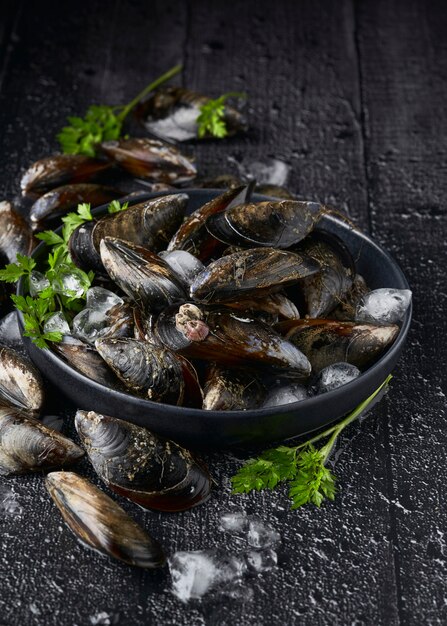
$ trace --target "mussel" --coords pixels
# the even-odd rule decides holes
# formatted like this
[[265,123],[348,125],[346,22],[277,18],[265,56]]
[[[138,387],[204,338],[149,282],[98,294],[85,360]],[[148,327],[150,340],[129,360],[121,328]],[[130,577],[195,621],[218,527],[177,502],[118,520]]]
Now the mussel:
[[292,320],[279,323],[277,327],[285,336],[288,340],[306,355],[312,365],[313,371],[318,372],[329,365],[340,362],[346,362],[356,366],[361,369],[366,367],[378,358],[394,341],[398,334],[400,328],[396,325],[378,326],[370,324],[359,324],[323,319],[303,319],[301,320]]
[[62,155],[55,155],[38,160],[29,167],[22,177],[21,182],[21,188],[24,195],[35,195],[39,196],[49,190],[66,184],[83,182],[93,178],[101,172],[111,167],[111,163],[107,161],[87,156],[81,155],[64,154]]
[[17,260],[17,253],[26,256],[30,255],[35,245],[35,241],[31,230],[24,218],[14,210],[12,204],[3,200],[0,204],[0,256],[2,256],[10,263],[15,263]]
[[280,292],[267,294],[259,294],[258,298],[255,293],[252,297],[248,296],[243,296],[237,300],[233,301],[226,301],[224,306],[240,311],[246,312],[250,316],[270,324],[289,319],[299,319],[300,315],[299,311],[295,304],[285,295]]
[[294,200],[295,196],[287,189],[281,185],[267,184],[258,184],[255,189],[256,193],[275,198],[289,200]]
[[144,507],[164,511],[182,511],[202,503],[209,495],[211,487],[211,480],[208,472],[202,462],[176,443],[158,436],[144,428],[116,418],[102,415],[94,412],[78,411],[75,420],[75,426],[95,471],[110,489]]
[[210,216],[215,215],[232,207],[248,201],[251,195],[252,185],[246,186],[239,186],[224,193],[213,199],[195,211],[189,216],[185,220],[173,237],[169,243],[168,251],[177,250],[183,250],[188,251],[203,262],[209,259],[221,246],[220,242],[210,235],[205,224]]
[[52,343],[52,349],[68,363],[84,375],[101,384],[113,389],[120,388],[121,384],[113,373],[98,353],[95,348],[84,342],[69,335],[65,335],[60,343]]
[[35,223],[42,222],[46,220],[54,218],[66,213],[71,210],[75,209],[79,203],[88,203],[95,207],[109,202],[124,195],[120,190],[107,186],[95,184],[71,184],[62,186],[51,190],[40,197],[35,201],[30,210],[30,220]]
[[174,305],[161,313],[156,323],[156,332],[159,338],[168,348],[187,357],[202,359],[229,366],[270,366],[293,371],[298,375],[306,378],[310,373],[311,367],[307,358],[289,342],[285,340],[268,326],[249,318],[242,317],[229,309],[199,306],[192,303],[185,303],[179,307]]
[[223,302],[227,300],[236,300],[241,296],[252,295],[257,292],[262,293],[288,286],[319,271],[320,263],[309,256],[272,248],[253,248],[222,257],[206,267],[202,273],[197,276],[190,288],[190,297],[198,301],[213,302]]
[[355,321],[356,307],[361,298],[371,290],[368,287],[364,278],[359,274],[355,274],[351,287],[338,304],[331,312],[330,317],[343,321]]
[[105,312],[100,309],[90,308],[88,306],[75,316],[72,323],[72,334],[77,338],[91,345],[95,345],[95,341],[100,338],[119,337],[130,337],[134,329],[134,317],[132,308],[127,303],[117,304]]
[[84,454],[83,450],[72,441],[55,430],[44,425],[27,413],[10,407],[0,407],[0,475],[5,476],[24,474],[41,470],[69,465],[79,460]]
[[241,369],[224,369],[213,363],[207,373],[206,381],[204,387],[204,396],[202,408],[206,410],[241,410],[254,409],[258,407],[262,401],[265,395],[265,389],[255,375],[248,371]]
[[302,201],[286,200],[273,200],[232,206],[224,212],[218,213],[209,217],[206,223],[207,230],[216,238],[225,243],[239,245],[246,247],[263,246],[283,249],[291,247],[306,237],[325,213],[329,210],[319,203]]
[[167,263],[157,255],[142,247],[123,240],[110,237],[106,237],[101,241],[100,248],[101,260],[106,270],[110,276],[118,285],[137,305],[148,313],[159,311],[168,306],[186,299],[183,283],[174,273]]
[[165,562],[165,556],[159,543],[144,530],[115,502],[86,479],[72,472],[51,472],[46,479],[46,486],[49,493],[59,510],[64,520],[72,532],[84,543],[103,554],[113,557],[127,564],[150,569],[163,566]]
[[103,152],[131,175],[156,182],[160,182],[169,184],[187,182],[195,178],[197,171],[192,161],[173,146],[159,141],[146,138],[130,138],[104,142],[100,146]]
[[44,385],[40,374],[34,366],[29,361],[16,351],[8,347],[0,346],[0,404],[5,404],[36,413],[38,413],[42,407],[44,400]]

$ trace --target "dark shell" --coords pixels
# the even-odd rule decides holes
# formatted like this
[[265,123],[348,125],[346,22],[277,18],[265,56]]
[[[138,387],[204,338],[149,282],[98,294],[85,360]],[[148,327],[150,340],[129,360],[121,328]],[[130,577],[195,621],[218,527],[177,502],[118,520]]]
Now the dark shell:
[[304,377],[309,376],[311,369],[310,364],[305,356],[291,344],[266,325],[248,318],[240,317],[230,310],[211,308],[188,303],[177,307],[171,307],[160,314],[156,324],[156,332],[161,341],[172,350],[190,358],[197,358],[229,366],[244,366],[249,364],[255,366],[269,366],[291,370]]
[[310,233],[323,214],[327,211],[323,205],[317,203],[288,200],[278,200],[244,204],[232,207],[223,213],[219,213],[208,218],[206,225],[210,233],[219,240],[230,245],[241,245],[246,247],[261,246],[280,248],[288,248],[302,240]]
[[220,189],[233,189],[244,185],[244,181],[237,177],[231,174],[223,174],[212,178],[204,179],[199,180],[195,181],[195,186],[199,188]]
[[128,296],[141,308],[148,313],[159,311],[172,304],[184,301],[186,297],[181,280],[175,275],[167,263],[155,254],[146,249],[123,240],[107,237],[101,241],[100,248],[102,262],[109,275]]
[[125,421],[93,412],[78,411],[75,420],[76,428],[96,472],[110,489],[144,507],[164,511],[183,511],[202,503],[209,495],[211,488],[211,480],[208,472],[201,461],[179,445],[156,435],[148,430]]
[[355,321],[356,306],[363,295],[367,294],[370,290],[362,276],[356,273],[353,280],[352,286],[341,301],[336,308],[331,311],[331,318],[333,318],[344,321]]
[[[138,106],[135,113],[141,124],[152,134],[163,139],[182,142],[198,138],[198,130],[197,119],[201,113],[200,107],[209,102],[210,98],[181,87],[164,87],[157,90],[145,101]],[[235,109],[226,104],[223,118],[225,122],[228,135],[233,135],[237,132],[246,128],[242,115]]]
[[49,493],[61,513],[64,520],[70,529],[78,538],[81,542],[106,555],[117,559],[131,565],[150,569],[163,566],[166,559],[160,544],[155,540],[144,530],[115,502],[86,479],[72,472],[51,472],[46,479],[46,486]]
[[227,300],[236,300],[241,296],[258,292],[269,291],[273,288],[285,287],[319,271],[321,266],[319,262],[308,256],[271,248],[253,248],[222,257],[207,266],[203,272],[197,276],[190,288],[190,295],[194,300],[209,302],[223,302]]
[[0,407],[0,475],[4,476],[17,475],[68,465],[78,461],[84,454],[83,450],[72,441],[55,430],[46,426],[23,411],[7,407]]
[[56,187],[67,184],[83,182],[89,180],[97,175],[101,172],[112,167],[110,162],[83,155],[65,155],[55,155],[41,159],[31,165],[22,177],[21,182],[21,187],[23,195],[40,195]]
[[108,367],[95,348],[71,336],[64,336],[62,342],[52,344],[52,349],[68,363],[84,375],[101,384],[109,387],[113,389],[121,388],[121,384],[110,369]]
[[241,410],[254,409],[258,407],[262,401],[265,395],[265,389],[256,377],[248,371],[233,369],[224,369],[213,363],[207,373],[204,389],[204,396],[202,408],[205,410]]
[[365,368],[375,361],[394,341],[400,329],[397,325],[377,326],[370,324],[359,324],[322,319],[304,319],[281,322],[277,326],[287,339],[306,355],[311,363],[314,370],[318,372],[329,365],[340,362],[345,362],[355,365],[361,369]]
[[96,343],[96,347],[99,353],[113,371],[129,390],[136,394],[154,401],[181,405],[183,400],[185,384],[183,374],[182,364],[175,354],[163,347],[159,347],[149,343],[130,338],[112,339],[99,339]]
[[54,218],[75,209],[79,203],[89,203],[93,207],[108,203],[115,199],[125,195],[119,190],[114,188],[96,184],[69,184],[51,190],[43,195],[35,201],[30,210],[30,220],[35,223]]
[[134,176],[157,182],[172,184],[187,182],[195,178],[197,171],[192,161],[173,146],[159,141],[146,138],[132,138],[115,141],[103,142],[100,147],[105,154],[112,159],[121,167]]
[[278,198],[288,200],[295,200],[295,197],[292,193],[282,186],[269,184],[258,184],[255,189],[256,193],[275,198]]
[[252,297],[244,296],[233,302],[226,302],[224,306],[237,310],[245,312],[250,316],[270,324],[283,320],[292,319],[299,319],[300,315],[296,305],[282,293],[270,293],[268,294],[259,294],[259,297],[255,293]]
[[92,269],[103,270],[101,259],[99,253],[100,241],[107,236],[121,238],[156,252],[165,249],[170,239],[182,221],[188,198],[187,194],[175,194],[152,199],[136,204],[121,212],[106,216],[95,222],[87,222],[74,231],[69,242],[70,253],[74,262],[84,270]]
[[11,348],[5,347],[0,347],[0,404],[5,404],[37,413],[41,410],[44,400],[44,388],[43,381],[40,374],[30,361]]
[[3,200],[0,204],[0,255],[4,257],[9,263],[15,263],[17,260],[17,254],[28,256],[30,255],[35,245],[33,234],[29,226],[23,217],[14,210],[12,204]]
[[221,246],[220,242],[210,235],[205,224],[210,216],[217,214],[243,202],[247,202],[251,196],[252,186],[248,185],[232,189],[211,200],[188,216],[173,237],[168,246],[168,251],[177,250],[186,250],[203,262],[209,259]]

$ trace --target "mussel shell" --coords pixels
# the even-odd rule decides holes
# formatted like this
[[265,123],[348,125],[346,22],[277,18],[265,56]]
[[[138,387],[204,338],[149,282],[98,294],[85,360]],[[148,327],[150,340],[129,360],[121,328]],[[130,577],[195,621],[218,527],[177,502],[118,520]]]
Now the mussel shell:
[[265,389],[255,375],[246,370],[238,369],[225,369],[220,367],[213,363],[207,373],[206,381],[204,387],[204,396],[202,408],[205,410],[241,410],[256,409],[262,401],[265,395]]
[[194,300],[209,302],[223,302],[227,300],[236,300],[241,296],[265,291],[270,293],[271,289],[289,286],[304,278],[316,273],[320,270],[320,263],[309,256],[272,248],[253,248],[222,257],[206,267],[202,273],[197,276],[190,288],[190,295]]
[[0,204],[0,256],[2,256],[10,263],[15,263],[17,260],[17,254],[19,254],[27,256],[31,254],[35,244],[32,231],[23,217],[15,211],[10,203],[3,200]]
[[295,200],[295,196],[288,190],[286,188],[279,185],[267,184],[258,184],[255,189],[256,193],[267,196],[288,200]]
[[86,479],[72,472],[51,472],[46,479],[46,487],[53,500],[60,511],[64,520],[72,532],[84,543],[103,554],[113,557],[130,565],[151,569],[163,566],[165,562],[165,556],[159,543],[155,540],[142,528],[115,502]]
[[249,318],[239,316],[229,309],[200,306],[201,318],[200,322],[202,334],[192,333],[179,329],[176,320],[189,307],[199,309],[194,305],[187,303],[186,305],[170,307],[161,313],[156,323],[156,332],[160,340],[170,349],[188,358],[197,358],[228,366],[266,366],[295,371],[298,376],[306,377],[310,374],[311,368],[309,361],[302,353],[268,326]]
[[61,155],[55,155],[38,160],[30,166],[21,178],[21,187],[23,195],[40,195],[51,189],[66,184],[83,182],[94,177],[103,171],[111,167],[111,163],[107,161],[83,155],[76,155],[65,154]]
[[195,181],[195,186],[199,188],[220,189],[233,189],[244,185],[244,181],[236,176],[232,174],[223,174],[211,178],[201,179]]
[[52,349],[69,364],[84,375],[101,384],[114,389],[120,389],[122,385],[101,357],[95,348],[71,336],[64,336],[62,342],[52,344]]
[[100,145],[103,152],[121,167],[131,174],[138,177],[156,182],[160,182],[169,184],[187,182],[195,178],[197,171],[192,161],[173,146],[160,141],[146,138],[131,138],[105,142]]
[[283,249],[288,248],[302,240],[309,234],[326,210],[323,205],[313,202],[286,200],[273,200],[239,205],[231,207],[223,213],[218,213],[209,217],[206,223],[207,230],[216,238],[225,243],[239,245],[246,247],[263,246]]
[[282,320],[293,319],[300,319],[300,314],[298,308],[287,296],[279,292],[277,293],[265,293],[251,296],[244,296],[235,301],[227,301],[224,306],[240,311],[244,311],[248,316],[265,322],[271,324]]
[[[132,307],[126,303],[121,304],[117,304],[103,314],[104,318],[103,324],[96,326],[96,333],[88,332],[82,332],[82,326],[77,328],[74,320],[72,332],[73,336],[82,341],[94,346],[96,340],[100,338],[102,339],[124,337],[129,337],[133,334],[134,328],[134,317]],[[88,316],[91,316],[91,309],[87,309]],[[88,317],[83,319],[83,322],[88,321]]]
[[363,295],[367,294],[370,290],[366,283],[365,279],[360,274],[356,274],[353,279],[352,286],[342,299],[335,309],[332,310],[330,317],[336,319],[343,321],[355,321],[356,306]]
[[173,237],[168,246],[168,251],[179,250],[184,250],[189,252],[203,262],[209,259],[222,245],[210,234],[206,227],[206,223],[209,217],[231,208],[231,207],[248,201],[251,195],[252,185],[242,186],[231,189],[208,202],[188,216]]
[[110,276],[118,285],[137,305],[148,313],[159,311],[174,303],[184,301],[186,297],[182,282],[174,273],[167,263],[155,254],[144,248],[122,240],[106,236],[101,242],[100,247],[101,260],[106,270]]
[[34,366],[29,361],[16,351],[8,347],[0,346],[0,404],[4,404],[37,413],[41,410],[44,400],[44,388],[43,381],[40,374]]
[[156,402],[181,405],[183,400],[185,384],[183,376],[182,364],[175,354],[164,347],[159,347],[149,343],[130,338],[112,338],[108,339],[99,339],[96,343],[96,347],[99,353],[109,366],[128,389],[137,394]]
[[144,428],[116,418],[92,412],[78,411],[75,420],[75,426],[95,470],[100,477],[112,490],[144,507],[164,511],[179,511],[186,510],[203,502],[209,495],[211,488],[211,480],[208,472],[201,461],[195,457],[187,450],[175,443],[158,436]]
[[124,195],[120,190],[111,187],[95,184],[69,184],[51,190],[43,195],[35,201],[30,210],[30,220],[35,223],[54,218],[76,208],[79,203],[89,203],[92,207],[111,202],[111,201]]
[[68,465],[78,461],[84,454],[83,450],[72,441],[55,430],[46,426],[23,411],[7,407],[0,407],[0,475],[6,476],[23,474]]
[[305,354],[311,363],[314,371],[318,372],[329,365],[340,362],[346,362],[356,366],[361,369],[367,367],[379,357],[394,341],[399,333],[398,325],[377,326],[370,324],[360,324],[322,319],[304,319],[280,322],[277,327],[286,337],[289,341]]

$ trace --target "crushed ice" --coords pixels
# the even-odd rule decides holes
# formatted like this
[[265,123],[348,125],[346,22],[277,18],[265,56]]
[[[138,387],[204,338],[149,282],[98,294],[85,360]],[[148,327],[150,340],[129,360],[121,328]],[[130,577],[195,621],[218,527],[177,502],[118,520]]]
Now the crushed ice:
[[355,319],[359,322],[365,322],[379,324],[388,324],[402,321],[411,302],[412,294],[410,290],[402,289],[382,288],[371,291],[362,297],[357,305]]

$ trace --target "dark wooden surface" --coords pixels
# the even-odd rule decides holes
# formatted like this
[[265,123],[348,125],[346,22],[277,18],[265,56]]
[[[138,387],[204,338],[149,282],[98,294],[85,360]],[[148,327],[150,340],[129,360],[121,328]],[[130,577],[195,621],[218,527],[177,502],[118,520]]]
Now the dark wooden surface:
[[[406,272],[414,293],[415,311],[408,347],[396,371],[391,392],[362,425],[354,425],[342,438],[336,469],[341,490],[335,502],[318,509],[310,507],[291,513],[285,491],[231,497],[228,478],[240,466],[240,453],[211,454],[207,458],[218,485],[207,505],[177,516],[145,512],[123,501],[123,506],[150,529],[169,552],[226,544],[217,527],[220,512],[241,508],[273,525],[282,535],[278,569],[248,582],[255,596],[247,602],[218,598],[183,606],[170,593],[169,573],[140,572],[103,559],[79,545],[63,525],[38,476],[0,482],[0,499],[12,489],[16,505],[9,513],[0,505],[0,625],[90,625],[104,612],[104,624],[199,625],[203,624],[412,625],[447,623],[447,534],[445,393],[446,335],[447,140],[447,11],[444,3],[421,0],[323,1],[158,1],[126,0],[74,2],[4,0],[0,10],[0,198],[15,199],[20,174],[30,162],[57,149],[54,136],[68,114],[81,113],[90,102],[124,103],[149,80],[177,62],[184,61],[183,84],[214,95],[230,90],[248,91],[251,132],[247,137],[193,147],[201,172],[211,175],[235,169],[228,156],[245,162],[275,156],[291,165],[289,188],[301,196],[328,201],[340,207],[391,251]],[[67,426],[73,411],[53,390],[53,410],[65,410]]]

